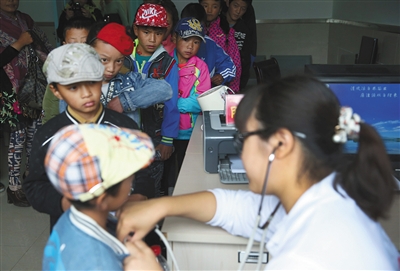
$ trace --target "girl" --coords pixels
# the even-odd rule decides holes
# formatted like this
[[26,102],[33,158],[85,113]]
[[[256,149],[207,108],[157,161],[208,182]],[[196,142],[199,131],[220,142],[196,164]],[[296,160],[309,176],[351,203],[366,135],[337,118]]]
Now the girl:
[[178,136],[174,141],[174,146],[175,150],[168,162],[166,163],[165,168],[168,172],[163,174],[168,177],[168,194],[171,194],[181,167],[189,140],[197,117],[201,110],[200,106],[197,100],[198,95],[211,88],[211,82],[209,72],[206,63],[196,56],[201,44],[199,43],[204,42],[204,34],[202,25],[196,18],[183,18],[177,24],[173,38],[176,48],[172,54],[175,59],[179,69],[179,82],[178,80],[179,90],[178,107],[180,114],[179,132]]
[[98,22],[104,20],[101,12],[95,5],[92,0],[72,0],[66,4],[65,8],[59,17],[59,21],[57,31],[57,35],[61,42],[65,40],[63,36],[65,27],[67,23],[71,18],[78,17],[82,17],[86,18],[91,19],[93,23]]
[[[132,241],[138,240],[163,217],[172,215],[187,217],[223,228],[232,234],[250,237],[255,221],[260,226],[254,236],[255,240],[265,242],[272,259],[267,265],[267,269],[278,270],[300,269],[305,270],[347,269],[376,270],[399,270],[399,253],[377,220],[384,218],[392,203],[396,186],[390,162],[381,138],[373,127],[360,121],[359,117],[348,108],[341,108],[335,95],[322,83],[315,79],[303,76],[292,76],[273,83],[269,88],[262,84],[249,91],[238,106],[235,121],[238,132],[235,137],[235,144],[241,156],[249,181],[249,191],[233,191],[218,189],[182,196],[164,198],[138,206],[127,205],[120,215],[118,236],[121,240],[131,232],[135,232]],[[359,145],[356,157],[350,163],[343,159],[342,144],[348,140],[357,140]],[[130,251],[137,255],[137,246]],[[265,238],[261,238],[265,227]],[[269,226],[264,227],[271,218]]]
[[236,92],[240,91],[241,64],[240,59],[240,55],[238,47],[235,38],[235,30],[232,28],[230,28],[225,16],[221,13],[222,9],[222,5],[226,4],[221,0],[199,0],[199,3],[203,6],[205,10],[207,15],[206,30],[206,34],[212,38],[220,47],[222,47],[225,51],[231,58],[236,67],[236,77],[229,83],[229,87]]
[[167,13],[167,17],[168,25],[164,40],[163,40],[162,44],[166,51],[170,54],[175,49],[175,45],[172,39],[173,30],[174,30],[176,25],[179,20],[179,15],[175,5],[172,1],[168,0],[164,0],[160,1],[160,6],[163,6]]

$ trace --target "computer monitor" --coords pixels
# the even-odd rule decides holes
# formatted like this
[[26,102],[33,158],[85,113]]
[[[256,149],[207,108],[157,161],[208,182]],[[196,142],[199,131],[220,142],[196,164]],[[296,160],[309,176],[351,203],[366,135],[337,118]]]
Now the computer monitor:
[[[400,152],[400,82],[382,82],[369,77],[366,83],[366,78],[363,80],[348,80],[341,82],[326,82],[326,84],[337,96],[341,105],[353,107],[353,112],[359,114],[363,121],[373,126],[378,132],[383,140],[388,154],[394,160],[399,160]],[[344,152],[351,154],[356,154],[358,146],[357,142],[349,141],[344,146]],[[321,81],[330,81],[323,79]]]

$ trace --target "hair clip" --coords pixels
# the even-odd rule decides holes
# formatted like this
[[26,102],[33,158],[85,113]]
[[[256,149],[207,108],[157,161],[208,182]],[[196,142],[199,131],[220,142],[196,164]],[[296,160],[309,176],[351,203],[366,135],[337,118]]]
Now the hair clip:
[[339,123],[335,128],[335,134],[333,137],[333,141],[336,143],[343,143],[347,142],[348,139],[358,139],[360,129],[360,125],[361,119],[359,115],[355,113],[353,115],[353,111],[351,107],[341,107],[339,119]]

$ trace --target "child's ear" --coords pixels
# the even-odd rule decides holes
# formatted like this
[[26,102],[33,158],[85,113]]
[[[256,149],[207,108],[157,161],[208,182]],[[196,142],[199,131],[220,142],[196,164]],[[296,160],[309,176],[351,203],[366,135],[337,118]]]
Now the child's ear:
[[96,198],[95,199],[96,206],[102,211],[108,211],[109,209],[109,198],[107,197],[107,193],[104,193],[102,194]]
[[138,26],[134,25],[133,26],[133,30],[136,37],[138,37],[138,34],[139,30]]
[[56,96],[59,100],[63,100],[63,98],[60,94],[57,88],[56,87],[55,88],[53,84],[49,84],[49,87],[52,92],[53,92],[54,96]]

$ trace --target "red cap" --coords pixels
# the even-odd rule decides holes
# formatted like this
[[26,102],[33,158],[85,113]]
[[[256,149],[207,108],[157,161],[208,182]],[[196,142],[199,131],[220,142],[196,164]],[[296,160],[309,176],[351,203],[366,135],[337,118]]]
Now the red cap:
[[110,44],[114,47],[122,54],[126,56],[128,56],[132,53],[134,46],[133,41],[130,36],[126,34],[126,30],[124,26],[120,24],[112,22],[106,25],[101,29],[97,35],[97,38],[105,42]]
[[138,26],[142,26],[161,27],[165,28],[169,26],[167,19],[167,15],[166,11],[163,6],[156,4],[152,4],[148,3],[146,4],[142,4],[138,9],[136,15],[134,24]]
[[156,256],[160,255],[161,253],[161,246],[159,245],[152,245],[151,248]]

